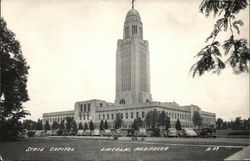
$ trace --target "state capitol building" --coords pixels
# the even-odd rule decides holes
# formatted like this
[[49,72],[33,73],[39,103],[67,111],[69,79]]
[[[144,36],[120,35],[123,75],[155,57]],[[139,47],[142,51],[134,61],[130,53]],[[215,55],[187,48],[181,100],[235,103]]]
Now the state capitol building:
[[194,128],[192,120],[194,111],[198,111],[202,117],[204,126],[215,125],[216,117],[215,113],[206,112],[201,110],[201,108],[195,105],[180,106],[175,102],[161,102],[153,101],[150,89],[150,57],[148,41],[143,39],[143,24],[139,12],[132,7],[127,13],[123,27],[123,39],[119,39],[117,43],[116,60],[116,89],[115,102],[111,103],[104,100],[95,99],[77,102],[75,102],[74,110],[70,111],[66,111],[46,113],[43,114],[43,125],[47,120],[51,126],[54,121],[59,123],[67,117],[73,117],[77,124],[81,122],[84,126],[85,122],[89,123],[91,119],[97,129],[98,128],[101,120],[107,120],[110,128],[114,128],[114,121],[118,113],[120,114],[123,122],[121,127],[124,129],[130,128],[135,118],[145,119],[147,112],[152,111],[155,109],[160,112],[165,111],[166,115],[170,117],[171,127],[175,126],[177,119],[179,119],[183,128]]

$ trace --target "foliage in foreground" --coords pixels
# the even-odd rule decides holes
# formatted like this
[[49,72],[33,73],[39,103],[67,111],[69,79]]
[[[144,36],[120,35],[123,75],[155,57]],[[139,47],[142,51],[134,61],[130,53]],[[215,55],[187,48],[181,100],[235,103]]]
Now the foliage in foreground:
[[1,126],[0,135],[0,140],[3,141],[9,140],[13,140],[17,139],[18,134],[22,132],[22,126],[19,120],[25,117],[29,112],[24,109],[23,103],[29,100],[27,91],[26,87],[29,66],[27,64],[25,59],[22,54],[20,43],[15,39],[15,34],[7,28],[7,24],[1,16],[0,21],[0,57],[1,55],[0,62],[1,66],[0,69],[1,73],[0,88],[0,128]]
[[[216,22],[213,30],[209,37],[206,39],[206,43],[211,42],[206,46],[200,50],[196,56],[199,60],[191,67],[190,71],[193,77],[197,74],[200,76],[207,72],[211,71],[218,74],[228,65],[232,68],[235,74],[246,72],[248,72],[250,56],[250,52],[248,44],[247,39],[241,38],[237,39],[237,35],[240,35],[240,27],[244,25],[243,20],[236,20],[236,15],[242,10],[246,8],[248,4],[246,0],[203,0],[200,6],[200,12],[208,16],[213,13],[214,17],[218,17],[219,18]],[[231,37],[230,35],[229,39],[224,41],[224,43],[220,43],[219,41],[216,41],[217,36],[222,31],[226,32],[230,32]],[[221,51],[221,47],[224,51],[223,55]],[[223,61],[222,58],[226,58],[226,61]]]

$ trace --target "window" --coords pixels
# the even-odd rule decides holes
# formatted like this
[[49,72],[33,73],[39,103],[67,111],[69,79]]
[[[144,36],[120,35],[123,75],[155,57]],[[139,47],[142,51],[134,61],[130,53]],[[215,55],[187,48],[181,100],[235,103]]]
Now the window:
[[121,119],[123,119],[123,113],[121,113]]
[[107,120],[109,120],[109,114],[107,114]]
[[144,111],[142,111],[142,118],[146,117],[144,115]]
[[103,121],[105,119],[105,115],[103,113]]
[[88,112],[90,112],[90,103],[88,103]]
[[100,107],[104,106],[102,105],[104,104],[100,103]]
[[125,38],[128,38],[129,36],[129,27],[128,25],[125,29]]
[[131,112],[131,119],[133,119],[133,112]]
[[84,104],[84,112],[86,112],[86,104]]
[[135,35],[137,32],[137,26],[136,25],[132,25],[132,35]]
[[120,102],[120,104],[125,104],[125,100],[123,99],[121,99]]
[[81,113],[83,109],[83,105],[81,103],[80,107],[80,111]]
[[99,114],[99,120],[101,120],[101,116]]
[[142,31],[142,27],[139,27],[139,32],[141,40],[143,38]]
[[113,121],[114,117],[114,114],[111,114],[111,118]]
[[128,113],[126,113],[126,119],[128,119]]
[[139,118],[139,112],[136,112],[136,118]]
[[87,120],[89,120],[89,115],[87,115]]

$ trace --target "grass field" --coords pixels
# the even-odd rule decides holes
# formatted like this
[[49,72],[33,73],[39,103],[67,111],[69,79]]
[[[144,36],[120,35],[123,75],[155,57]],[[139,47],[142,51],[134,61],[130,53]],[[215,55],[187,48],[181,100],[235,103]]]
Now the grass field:
[[0,153],[4,160],[222,160],[225,158],[242,149],[243,146],[249,145],[249,141],[244,139],[239,141],[235,139],[228,140],[219,138],[215,139],[173,138],[152,139],[148,138],[144,141],[138,140],[137,141],[131,140],[110,140],[75,137],[41,137],[39,138],[29,138],[25,140],[14,142],[8,142],[0,143]]

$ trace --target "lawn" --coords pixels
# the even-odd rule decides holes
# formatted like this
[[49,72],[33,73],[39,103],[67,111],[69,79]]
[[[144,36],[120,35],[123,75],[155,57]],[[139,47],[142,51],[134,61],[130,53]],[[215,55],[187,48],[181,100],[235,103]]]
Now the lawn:
[[[152,141],[148,141],[108,140],[79,138],[51,137],[42,137],[40,138],[29,138],[25,140],[14,142],[10,142],[0,143],[0,153],[5,160],[222,160],[225,158],[242,149],[238,147],[234,148],[230,147],[222,147],[218,148],[218,150],[216,146],[208,146],[199,144],[195,145],[191,143],[186,143],[182,141],[178,141],[176,145],[174,142],[162,141],[163,142]],[[184,143],[188,145],[177,145]],[[212,139],[209,140],[213,141]]]

